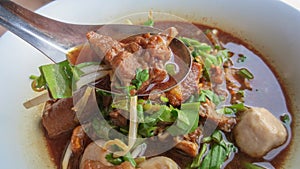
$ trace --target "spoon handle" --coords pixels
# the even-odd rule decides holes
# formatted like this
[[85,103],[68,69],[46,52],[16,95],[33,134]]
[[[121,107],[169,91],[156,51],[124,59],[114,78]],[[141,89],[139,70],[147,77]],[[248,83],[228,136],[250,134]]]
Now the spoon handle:
[[53,20],[40,15],[28,10],[13,2],[5,0],[0,0],[0,25],[4,26],[10,31],[29,43],[34,47],[39,50],[54,62],[58,62],[62,61],[66,59],[66,54],[70,48],[80,44],[84,42],[86,32],[92,30],[96,30],[102,25],[78,25],[65,23]]

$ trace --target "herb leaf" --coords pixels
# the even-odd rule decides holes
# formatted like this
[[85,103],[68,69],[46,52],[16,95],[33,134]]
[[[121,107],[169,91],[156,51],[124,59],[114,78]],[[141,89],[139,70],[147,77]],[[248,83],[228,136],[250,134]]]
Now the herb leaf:
[[139,68],[136,70],[136,74],[135,79],[132,80],[132,84],[137,88],[135,89],[139,89],[141,87],[142,83],[148,80],[149,78],[149,71],[146,69],[143,70]]
[[50,64],[39,67],[41,74],[42,77],[38,78],[38,79],[40,83],[43,78],[45,83],[47,89],[50,91],[51,95],[54,99],[61,98],[67,98],[72,96],[72,82],[73,74],[72,69],[68,61],[67,60],[56,64]]
[[254,164],[253,163],[245,162],[244,165],[245,169],[266,169],[262,167]]
[[[216,169],[220,169],[224,163],[232,153],[236,152],[236,149],[234,145],[230,142],[226,140],[224,134],[219,130],[215,130],[213,134],[209,137],[203,138],[203,142],[205,139],[205,141],[202,145],[202,149],[201,149],[199,154],[195,157],[192,163],[189,167],[191,168],[204,169],[211,168]],[[210,149],[207,148],[209,145]]]
[[203,100],[205,101],[204,97],[205,99],[205,97],[209,99],[211,101],[216,105],[219,105],[222,100],[223,99],[212,91],[210,90],[201,90],[200,95],[201,100],[203,101]]
[[243,103],[236,103],[238,104],[234,104],[230,106],[227,106],[223,108],[217,110],[218,113],[222,114],[233,115],[237,113],[238,112],[245,111],[247,109]]
[[138,130],[138,134],[144,137],[150,137],[154,136],[154,132],[158,127],[156,126],[156,122],[152,122],[148,123],[140,123],[139,126]]
[[148,20],[144,22],[144,24],[142,25],[149,26],[153,27],[154,25],[154,21],[152,13],[152,11],[150,11],[148,16]]
[[131,155],[130,153],[125,154],[124,156],[118,157],[113,157],[113,153],[110,153],[105,156],[106,160],[114,165],[119,165],[125,161],[127,161],[131,163],[131,165],[135,167],[137,165],[135,161]]
[[237,63],[245,62],[245,61],[247,58],[245,55],[241,54],[237,55],[239,56],[237,60]]
[[105,156],[105,157],[107,161],[114,165],[119,165],[125,161],[120,157],[116,158],[113,157],[113,153],[110,153]]
[[177,118],[175,124],[168,128],[168,132],[170,132],[170,134],[174,136],[177,135],[181,135],[189,133],[195,131],[198,126],[199,118],[199,116],[200,102],[193,102],[191,103],[185,103],[181,105],[181,110],[175,109],[177,112]]
[[247,79],[254,79],[254,77],[252,73],[248,70],[244,68],[243,68],[239,70],[238,74]]
[[160,106],[160,109],[156,112],[148,116],[144,116],[144,123],[140,123],[139,125],[138,132],[141,136],[146,137],[150,137],[154,135],[154,132],[157,128],[157,122],[175,123],[166,130],[173,136],[186,134],[194,131],[198,127],[199,117],[200,102],[192,102],[190,103],[185,103],[181,105],[181,110],[174,108],[171,106],[169,107],[165,105]]
[[281,121],[286,125],[290,125],[291,121],[290,116],[287,114],[283,114],[285,115],[280,116]]
[[[35,76],[31,75],[30,78],[33,82],[32,88],[36,91],[39,91],[39,89],[47,89],[50,94],[51,94],[52,98],[56,99],[63,98],[67,98],[72,96],[72,89],[79,88],[76,83],[77,83],[80,78],[86,74],[95,73],[95,75],[106,75],[106,73],[100,74],[102,73],[96,73],[99,67],[99,63],[97,62],[87,62],[76,65],[71,65],[68,60],[66,60],[55,64],[51,64],[43,65],[39,67],[40,72],[40,76]],[[82,84],[82,86],[90,82],[83,81],[86,83]]]
[[196,168],[200,167],[201,164],[203,160],[204,156],[208,150],[208,145],[210,144],[204,143],[201,148],[199,153],[194,159],[190,167],[192,168]]

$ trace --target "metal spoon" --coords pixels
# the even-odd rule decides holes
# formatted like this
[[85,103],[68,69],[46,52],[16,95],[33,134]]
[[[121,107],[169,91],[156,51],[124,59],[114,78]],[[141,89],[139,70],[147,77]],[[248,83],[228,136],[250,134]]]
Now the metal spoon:
[[[111,31],[107,34],[112,34],[115,36],[122,36],[126,35],[128,36],[145,33],[147,32],[158,33],[160,30],[151,27],[134,25],[113,24],[109,25],[105,25],[105,28],[101,25],[79,25],[75,24],[65,23],[51,19],[45,17],[35,13],[13,2],[5,0],[0,0],[0,25],[4,26],[10,31],[18,36],[24,40],[43,53],[55,63],[62,61],[66,59],[66,55],[70,50],[71,48],[86,42],[86,33],[90,31],[95,31],[103,27],[105,31]],[[176,42],[176,46],[175,47],[181,51],[180,57],[190,66],[191,60],[190,54],[184,44]]]

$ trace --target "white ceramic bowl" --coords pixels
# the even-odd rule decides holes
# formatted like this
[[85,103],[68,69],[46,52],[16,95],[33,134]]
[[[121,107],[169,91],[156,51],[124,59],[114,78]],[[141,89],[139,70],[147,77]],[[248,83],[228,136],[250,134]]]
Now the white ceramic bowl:
[[[155,11],[168,12],[190,20],[217,27],[238,37],[248,42],[264,55],[276,69],[276,71],[284,82],[292,107],[292,111],[294,115],[294,136],[290,153],[284,168],[298,168],[300,155],[300,144],[299,140],[300,132],[299,124],[300,118],[299,114],[300,96],[300,77],[298,73],[300,70],[300,30],[300,11],[281,1],[273,0],[245,0],[241,1],[235,0],[191,0],[187,1],[175,0],[153,1],[125,0],[124,1],[114,0],[106,1],[92,0],[61,0],[53,2],[37,11],[54,19],[70,22],[83,23],[104,23],[123,16],[138,12],[145,12],[151,10]],[[51,62],[36,50],[9,32],[0,38],[1,63],[0,70],[1,83],[0,90],[1,97],[0,106],[0,133],[1,137],[0,142],[0,168],[28,169],[41,168],[54,168],[48,156],[39,127],[38,121],[40,117],[40,107],[27,110],[23,108],[22,103],[28,99],[32,98],[34,95],[30,88],[30,81],[27,77],[32,74],[38,74],[37,66]]]

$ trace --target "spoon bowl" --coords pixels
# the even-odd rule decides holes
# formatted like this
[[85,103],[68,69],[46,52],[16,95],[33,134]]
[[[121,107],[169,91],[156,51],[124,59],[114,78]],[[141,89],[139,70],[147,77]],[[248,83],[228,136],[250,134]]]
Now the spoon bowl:
[[[91,31],[99,32],[103,35],[110,36],[114,39],[119,40],[132,36],[147,33],[156,34],[162,32],[161,30],[153,27],[141,25],[117,24],[95,25],[81,25],[57,21],[43,16],[33,12],[13,2],[4,0],[0,0],[0,24],[30,44],[41,52],[55,63],[63,61],[73,53],[75,48],[75,52],[81,52],[76,50],[76,47],[85,44],[87,40],[86,34]],[[178,56],[178,60],[182,62],[186,68],[182,70],[180,78],[175,80],[179,83],[186,77],[191,68],[192,59],[188,48],[179,40],[173,37],[170,46],[172,53]],[[203,41],[208,42],[210,41],[204,36]]]
[[[19,5],[11,1],[1,0],[0,3],[0,25],[4,26],[10,31],[18,36],[27,42],[47,56],[51,60],[56,63],[62,61],[66,59],[66,55],[72,47],[78,46],[86,41],[86,33],[90,31],[95,31],[104,26],[104,25],[81,25],[61,22],[43,16],[26,9]],[[113,32],[115,34],[126,34],[131,35],[144,33],[149,32],[157,32],[159,30],[151,27],[135,25],[112,24],[110,25],[105,25],[106,30]]]

